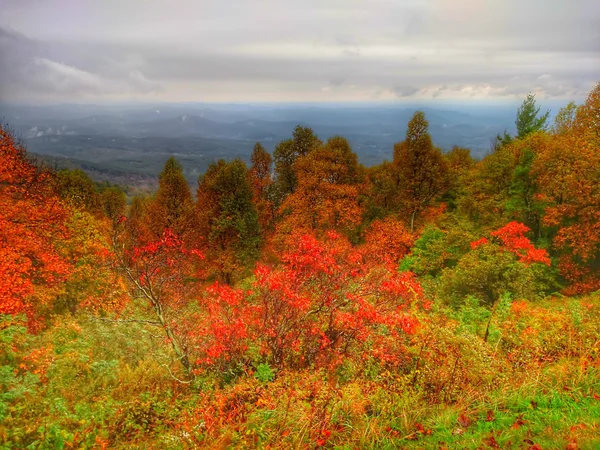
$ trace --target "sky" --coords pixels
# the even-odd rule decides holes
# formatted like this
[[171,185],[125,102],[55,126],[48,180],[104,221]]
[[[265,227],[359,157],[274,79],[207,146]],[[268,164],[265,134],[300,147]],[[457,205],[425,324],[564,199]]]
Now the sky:
[[173,102],[364,102],[383,101],[521,99],[530,91],[540,98],[582,100],[600,78],[600,0],[589,0],[163,0],[3,0],[0,15],[0,100],[34,102],[168,101]]

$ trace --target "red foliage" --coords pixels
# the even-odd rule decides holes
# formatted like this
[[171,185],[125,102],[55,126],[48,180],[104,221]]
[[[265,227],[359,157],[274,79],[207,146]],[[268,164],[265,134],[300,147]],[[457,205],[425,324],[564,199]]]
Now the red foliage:
[[[503,250],[508,251],[516,255],[521,262],[527,265],[534,263],[541,263],[550,266],[551,261],[547,252],[545,249],[536,249],[531,242],[525,235],[530,229],[523,224],[513,221],[495,231],[491,232],[490,235],[498,239]],[[470,243],[471,248],[475,249],[481,246],[489,243],[488,239],[484,237]]]
[[489,242],[487,238],[484,237],[480,239],[472,242],[470,244],[471,248],[474,249],[482,245],[488,244]]
[[205,312],[194,318],[197,348],[199,352],[196,364],[204,365],[241,360],[245,351],[252,345],[273,364],[280,367],[300,367],[314,365],[336,365],[356,347],[360,351],[352,353],[360,357],[370,355],[387,362],[397,361],[402,355],[400,348],[403,336],[414,332],[418,324],[409,309],[412,303],[419,302],[424,306],[422,289],[412,273],[395,273],[381,267],[368,267],[363,254],[335,232],[330,232],[323,242],[310,235],[298,236],[292,249],[282,256],[283,266],[276,269],[263,265],[256,266],[253,290],[248,292],[217,284],[208,289],[208,296],[201,301]]
[[175,308],[181,306],[190,299],[190,291],[194,286],[189,281],[203,278],[203,274],[198,267],[198,261],[204,259],[203,254],[198,249],[187,247],[180,238],[169,229],[165,229],[160,239],[148,242],[125,252],[122,256],[121,264],[126,268],[126,272],[130,278],[140,289],[144,289],[161,304],[161,308]]
[[507,250],[517,255],[520,261],[526,264],[537,263],[541,263],[550,266],[551,262],[547,252],[543,249],[536,249],[530,241],[525,235],[530,229],[523,224],[514,221],[491,233],[491,236],[497,237],[502,243]]

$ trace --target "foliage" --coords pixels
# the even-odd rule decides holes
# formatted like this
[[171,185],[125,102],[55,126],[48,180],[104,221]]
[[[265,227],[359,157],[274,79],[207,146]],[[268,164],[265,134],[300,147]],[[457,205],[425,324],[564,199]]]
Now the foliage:
[[517,138],[521,139],[532,133],[545,130],[546,128],[546,123],[550,113],[551,112],[547,111],[539,117],[540,107],[536,107],[535,94],[529,93],[517,112],[515,123],[517,130]]
[[163,330],[167,342],[173,350],[177,359],[186,371],[188,376],[193,377],[193,369],[189,354],[189,346],[187,339],[189,332],[182,323],[182,316],[192,299],[192,291],[203,274],[198,271],[199,261],[204,258],[203,254],[196,248],[186,246],[181,239],[167,228],[159,240],[149,242],[141,246],[130,247],[121,242],[121,235],[114,240],[113,247],[115,268],[123,273],[130,286],[132,299],[141,299],[144,311],[152,313],[153,319],[138,319],[143,322],[158,326]]
[[394,145],[394,164],[398,166],[401,182],[401,188],[411,232],[415,230],[415,222],[420,214],[430,203],[447,188],[447,166],[439,149],[434,147],[428,129],[429,124],[423,112],[417,111],[409,122],[405,140]]
[[291,140],[277,144],[273,159],[260,144],[255,145],[250,169],[240,160],[214,162],[199,181],[195,208],[179,162],[167,160],[156,194],[134,197],[128,206],[119,186],[95,185],[82,171],[53,172],[31,163],[23,147],[3,128],[0,134],[0,448],[344,448],[597,448],[600,423],[600,295],[600,235],[599,84],[581,106],[569,105],[559,113],[550,131],[530,95],[518,112],[519,136],[501,136],[491,154],[475,162],[466,149],[456,147],[444,155],[433,145],[423,112],[414,114],[404,141],[395,146],[394,162],[364,169],[346,139],[337,135],[322,143],[309,128],[297,127]]
[[250,176],[253,194],[253,201],[256,206],[258,217],[258,221],[263,235],[273,227],[275,218],[275,208],[273,194],[274,187],[272,177],[272,156],[264,149],[260,143],[255,144],[251,158],[252,165],[250,169]]
[[279,233],[288,234],[294,231],[314,232],[324,230],[333,230],[348,231],[359,224],[362,216],[362,209],[358,202],[359,190],[359,184],[362,179],[356,155],[353,153],[347,140],[341,137],[333,137],[328,140],[326,144],[313,150],[305,156],[298,159],[293,166],[298,180],[296,191],[287,197],[280,208],[285,215],[279,226]]
[[183,169],[180,163],[173,158],[171,158],[166,161],[163,171],[159,174],[159,187],[154,198],[148,203],[146,220],[151,231],[154,239],[160,238],[166,228],[181,236],[190,227],[190,223],[193,207],[191,191],[183,174]]
[[60,288],[60,284],[68,278],[72,271],[72,266],[62,248],[62,241],[68,239],[68,231],[64,225],[69,213],[52,188],[51,173],[34,166],[27,158],[25,150],[6,129],[0,128],[0,208],[0,295],[0,314],[26,314],[31,321],[30,326],[34,326],[46,308],[52,305]]
[[196,363],[207,369],[223,370],[244,362],[254,352],[277,368],[295,368],[325,365],[337,366],[345,359],[354,355],[364,358],[371,357],[386,362],[391,362],[402,356],[398,352],[404,333],[412,333],[417,325],[409,311],[413,302],[423,302],[420,286],[411,273],[396,274],[380,269],[369,270],[361,251],[353,249],[349,242],[335,233],[331,233],[323,243],[308,235],[297,235],[293,248],[282,256],[283,265],[277,269],[262,265],[257,266],[252,290],[248,292],[217,284],[208,288],[208,296],[201,301],[203,313],[196,314],[191,321],[199,330],[195,348],[200,352]]
[[205,246],[208,258],[221,280],[229,284],[233,282],[233,278],[242,270],[245,265],[254,261],[257,256],[259,240],[259,227],[257,211],[253,201],[253,193],[245,164],[241,160],[237,159],[228,163],[222,160],[212,164],[207,171],[200,179],[197,193],[196,214],[197,218],[196,229],[197,236],[196,241]]
[[555,286],[547,285],[551,277],[546,270],[541,270],[540,265],[550,266],[551,262],[546,251],[542,249],[536,249],[524,235],[529,229],[524,225],[516,222],[512,222],[489,234],[498,242],[491,242],[485,237],[470,243],[472,250],[460,258],[454,268],[444,268],[441,278],[440,292],[449,300],[456,303],[471,295],[478,297],[482,302],[492,306],[496,303],[503,293],[507,292],[518,298],[534,298]]
[[277,200],[275,205],[279,205],[284,200],[286,196],[295,192],[297,185],[297,176],[293,167],[296,160],[300,157],[308,155],[313,150],[321,146],[321,142],[318,137],[314,134],[312,129],[298,125],[294,131],[292,139],[280,142],[275,148],[273,156],[275,165],[276,183],[275,187]]

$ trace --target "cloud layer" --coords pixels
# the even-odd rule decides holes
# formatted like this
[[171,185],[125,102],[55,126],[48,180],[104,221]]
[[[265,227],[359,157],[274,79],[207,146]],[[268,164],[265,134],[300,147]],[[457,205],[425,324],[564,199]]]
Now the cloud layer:
[[148,99],[182,101],[315,101],[441,98],[515,98],[532,91],[543,97],[581,98],[600,77],[600,4],[595,0],[579,0],[575,3],[564,0],[473,0],[329,0],[288,1],[284,0],[179,1],[139,0],[5,0],[5,19],[0,20],[0,97],[13,100],[41,98],[60,101],[79,99]]

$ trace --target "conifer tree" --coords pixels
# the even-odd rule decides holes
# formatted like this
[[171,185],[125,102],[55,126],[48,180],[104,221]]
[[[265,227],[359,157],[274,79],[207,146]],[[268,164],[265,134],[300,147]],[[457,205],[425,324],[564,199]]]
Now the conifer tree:
[[262,233],[270,228],[274,221],[275,209],[272,199],[273,183],[271,172],[272,172],[272,157],[264,148],[260,143],[256,143],[251,158],[250,176],[253,193],[253,199],[256,206],[259,219],[259,223]]
[[432,200],[446,189],[447,181],[447,166],[439,148],[434,147],[428,128],[429,124],[422,111],[417,111],[409,122],[405,140],[394,145],[394,162],[399,170],[401,181],[401,194],[409,218],[410,230],[414,232],[416,220],[421,212],[429,205]]
[[181,165],[175,158],[171,157],[166,162],[163,170],[159,176],[159,188],[155,196],[148,206],[148,219],[150,228],[155,238],[161,237],[165,229],[169,229],[178,236],[184,234],[189,227],[193,209],[192,195],[188,184],[183,174],[183,169]]
[[199,180],[196,209],[198,221],[197,230],[206,241],[207,253],[208,260],[214,264],[217,273],[221,280],[229,284],[233,282],[235,275],[243,269],[257,257],[259,242],[259,228],[257,211],[252,199],[252,189],[245,163],[238,158],[230,162],[221,160],[210,165],[207,171]]
[[535,94],[529,93],[518,110],[515,123],[517,128],[517,136],[519,139],[523,138],[532,133],[546,129],[546,123],[550,113],[551,112],[547,111],[539,117],[540,107],[536,107]]

